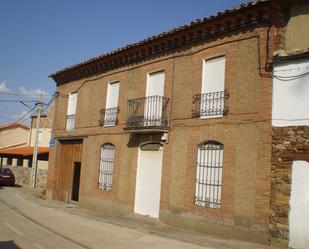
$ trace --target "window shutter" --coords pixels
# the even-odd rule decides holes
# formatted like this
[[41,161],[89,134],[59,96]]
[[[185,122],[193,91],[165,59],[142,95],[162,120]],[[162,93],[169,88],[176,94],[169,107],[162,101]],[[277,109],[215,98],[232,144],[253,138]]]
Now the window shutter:
[[147,82],[146,97],[153,96],[164,96],[164,85],[165,75],[164,71],[162,71],[158,72],[149,74],[147,78]]
[[203,70],[202,93],[201,91],[202,94],[207,93],[224,91],[225,73],[225,57],[220,57],[213,59],[204,61]]
[[119,96],[119,88],[120,84],[119,82],[115,82],[113,83],[109,83],[108,86],[107,92],[106,105],[106,109],[110,108],[114,108],[118,106]]
[[77,92],[73,92],[75,93],[71,93],[69,94],[68,107],[67,115],[75,115],[76,111],[77,101]]

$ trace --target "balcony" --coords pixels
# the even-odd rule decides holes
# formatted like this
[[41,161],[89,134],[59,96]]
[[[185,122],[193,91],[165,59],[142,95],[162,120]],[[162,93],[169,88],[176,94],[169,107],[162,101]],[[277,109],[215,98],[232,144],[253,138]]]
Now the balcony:
[[166,131],[169,125],[169,121],[167,115],[167,106],[170,99],[162,96],[150,96],[148,97],[140,98],[136,99],[132,99],[128,100],[127,107],[126,130],[147,131]]
[[100,110],[100,117],[99,124],[102,126],[114,126],[118,123],[118,119],[119,107],[112,107],[114,108],[109,108],[105,109],[105,108]]
[[192,111],[192,117],[209,118],[217,118],[222,117],[228,113],[228,108],[225,104],[225,99],[229,98],[229,94],[227,90],[223,91],[215,92],[193,95],[193,101],[194,107]]

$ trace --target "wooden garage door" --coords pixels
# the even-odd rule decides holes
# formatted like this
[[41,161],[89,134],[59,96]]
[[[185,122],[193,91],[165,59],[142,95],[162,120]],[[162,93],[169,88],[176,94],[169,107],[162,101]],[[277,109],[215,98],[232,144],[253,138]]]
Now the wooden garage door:
[[73,167],[75,162],[82,162],[82,144],[83,146],[82,140],[68,140],[66,141],[60,141],[61,147],[60,152],[60,156],[58,164],[59,166],[58,174],[57,189],[57,199],[62,201],[69,202],[71,198],[71,193],[73,177]]

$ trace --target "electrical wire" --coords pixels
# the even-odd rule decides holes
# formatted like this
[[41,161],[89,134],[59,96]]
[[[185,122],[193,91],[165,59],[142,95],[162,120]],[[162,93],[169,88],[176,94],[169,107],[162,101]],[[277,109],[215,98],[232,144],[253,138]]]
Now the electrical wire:
[[8,93],[0,92],[0,95],[4,95],[15,96],[19,96],[34,97],[41,97],[41,96],[45,97],[52,96],[51,94],[26,94],[12,93]]
[[34,101],[20,100],[0,100],[0,102],[5,103],[19,103],[21,102],[28,103],[26,102],[31,103],[36,103],[39,101]]
[[284,76],[273,74],[272,73],[273,78],[283,81],[290,81],[298,79],[309,76],[309,72],[307,72],[302,74],[289,76]]
[[[36,107],[36,104],[34,107],[21,117],[14,121],[15,122],[10,123],[10,125],[14,125],[19,123],[23,123],[24,121],[32,116],[32,113]],[[15,131],[13,130],[11,130],[11,131],[6,134],[9,135]]]
[[45,105],[45,108],[43,109],[43,113],[46,112],[46,111],[54,100],[55,100],[58,95],[57,93],[54,93],[51,98],[48,102],[48,103],[43,105]]
[[20,103],[27,107],[31,109],[32,107],[26,104],[22,101],[20,101]]
[[301,77],[309,75],[309,72],[308,72],[301,74],[297,75],[285,76],[276,75],[277,77],[286,78],[294,78]]
[[28,116],[27,118],[28,115],[32,113],[32,111],[36,108],[36,104],[34,107],[21,117],[12,123],[10,124],[12,125],[16,124],[20,122],[24,119],[29,118]]

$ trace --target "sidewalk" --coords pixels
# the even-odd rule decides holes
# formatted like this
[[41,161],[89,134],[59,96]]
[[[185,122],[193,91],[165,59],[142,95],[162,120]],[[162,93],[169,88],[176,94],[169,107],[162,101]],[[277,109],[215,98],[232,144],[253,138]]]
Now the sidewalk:
[[[242,241],[221,239],[221,238],[172,227],[155,220],[141,218],[108,216],[98,212],[77,207],[75,204],[44,200],[35,197],[32,189],[22,188],[10,188],[6,192],[13,197],[5,199],[10,205],[14,205],[21,213],[39,223],[51,229],[63,234],[73,240],[83,241],[82,243],[90,246],[90,248],[100,248],[100,245],[104,244],[104,236],[100,235],[100,231],[97,231],[98,227],[107,229],[113,233],[117,234],[119,240],[128,243],[128,247],[122,247],[125,248],[144,248],[137,245],[133,246],[135,242],[129,240],[134,238],[143,236],[142,243],[152,243],[152,248],[174,248],[172,247],[166,247],[166,243],[171,244],[176,243],[178,248],[187,248],[228,249],[271,249],[272,247]],[[86,231],[75,231],[77,229],[70,227],[79,224],[85,224]],[[63,224],[60,231],[56,230],[59,224]],[[86,232],[92,238],[88,240]],[[161,246],[155,247],[155,243]],[[111,246],[105,248],[115,248]],[[160,240],[164,241],[163,245]],[[95,242],[96,238],[99,241]],[[77,222],[75,225],[73,221]]]

